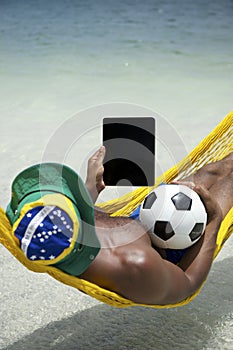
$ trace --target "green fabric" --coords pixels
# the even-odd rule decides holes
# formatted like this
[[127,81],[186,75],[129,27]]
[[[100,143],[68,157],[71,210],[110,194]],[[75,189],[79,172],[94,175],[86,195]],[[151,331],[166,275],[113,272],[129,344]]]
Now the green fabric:
[[63,194],[73,202],[76,213],[82,228],[79,233],[78,239],[71,253],[58,263],[53,265],[72,275],[79,275],[85,270],[94,259],[100,250],[100,244],[96,235],[94,217],[94,209],[92,200],[81,178],[70,168],[64,165],[56,163],[43,163],[35,165],[24,170],[14,179],[12,186],[12,197],[7,209],[6,213],[12,225],[18,219],[21,210],[25,204],[36,201],[47,194],[55,193],[59,193]]

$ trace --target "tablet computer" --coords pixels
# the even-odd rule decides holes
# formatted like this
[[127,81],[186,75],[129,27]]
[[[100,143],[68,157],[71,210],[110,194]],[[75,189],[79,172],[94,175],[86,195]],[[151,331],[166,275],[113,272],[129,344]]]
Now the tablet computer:
[[150,116],[136,117],[125,117],[107,117],[103,118],[103,126],[102,130],[103,140],[103,144],[106,148],[106,155],[104,161],[104,181],[107,186],[150,186],[154,185],[155,177],[155,142],[156,122],[155,118]]

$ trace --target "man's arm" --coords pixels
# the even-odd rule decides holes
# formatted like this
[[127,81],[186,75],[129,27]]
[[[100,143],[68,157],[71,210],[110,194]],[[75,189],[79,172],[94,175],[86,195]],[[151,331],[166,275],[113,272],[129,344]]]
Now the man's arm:
[[[203,201],[207,211],[208,216],[208,220],[205,232],[202,240],[197,247],[193,246],[190,251],[181,263],[179,267],[169,263],[168,272],[170,279],[170,287],[167,294],[165,302],[175,302],[183,300],[195,292],[200,287],[207,277],[213,261],[214,251],[215,251],[217,234],[222,220],[222,213],[218,204],[211,196],[210,192],[205,188],[201,186],[196,186],[192,184],[191,187],[199,194]],[[182,264],[183,262],[183,270],[181,270]]]
[[[217,217],[207,225],[203,239],[202,244],[196,256],[194,258],[191,253],[191,264],[189,265],[183,270],[178,266],[172,264],[168,267],[169,271],[170,281],[170,289],[167,294],[165,303],[171,303],[183,300],[193,294],[197,290],[199,289],[207,277],[212,264],[215,249],[216,245],[216,239],[217,235],[220,225],[221,221]],[[188,262],[189,254],[186,258],[186,266]]]

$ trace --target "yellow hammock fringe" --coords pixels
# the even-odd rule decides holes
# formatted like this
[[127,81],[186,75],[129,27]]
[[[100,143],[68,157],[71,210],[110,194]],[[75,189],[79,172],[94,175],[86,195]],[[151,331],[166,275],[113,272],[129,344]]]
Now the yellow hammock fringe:
[[[136,303],[117,294],[86,281],[73,276],[68,275],[54,267],[44,266],[37,264],[39,263],[29,261],[25,256],[21,250],[15,243],[12,234],[12,229],[3,209],[0,208],[0,242],[24,265],[30,270],[37,272],[45,272],[61,282],[73,287],[100,301],[115,307],[143,306],[157,308],[167,308],[181,306],[185,305],[195,298],[201,288],[192,295],[183,301],[176,304],[162,305],[152,305]],[[233,151],[233,110],[223,120],[188,156],[161,176],[156,179],[155,188],[161,181],[169,182],[175,179],[181,179],[196,172],[200,168],[204,165],[222,159]],[[105,210],[113,216],[128,215],[140,204],[151,188],[143,188],[138,189],[119,198],[99,205]],[[233,207],[223,221],[219,230],[214,259],[221,249],[224,243],[230,236],[233,230]]]

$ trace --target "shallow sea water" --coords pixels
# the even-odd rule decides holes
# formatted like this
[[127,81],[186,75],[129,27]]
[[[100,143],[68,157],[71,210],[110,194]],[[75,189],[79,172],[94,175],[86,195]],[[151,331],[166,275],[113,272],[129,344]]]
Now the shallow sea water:
[[[36,162],[47,159],[64,161],[85,175],[86,162],[91,152],[101,144],[101,118],[109,113],[124,114],[124,107],[134,112],[144,110],[159,116],[173,135],[163,135],[165,141],[158,143],[157,155],[160,168],[164,170],[186,154],[217,125],[226,114],[233,109],[233,42],[232,31],[233,0],[194,1],[176,0],[117,1],[90,0],[12,1],[1,0],[0,5],[0,123],[0,190],[1,206],[5,207],[9,200],[11,182],[19,170]],[[102,349],[233,349],[232,326],[233,309],[232,238],[226,245],[214,265],[206,285],[198,298],[187,307],[171,310],[154,310],[142,309],[118,310],[112,309],[48,278],[25,270],[4,248],[0,247],[0,273],[1,277],[0,300],[0,348],[5,349],[83,349],[88,347]],[[102,197],[109,198],[107,191]]]

